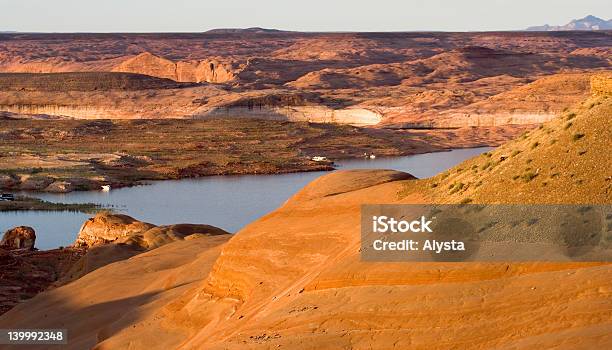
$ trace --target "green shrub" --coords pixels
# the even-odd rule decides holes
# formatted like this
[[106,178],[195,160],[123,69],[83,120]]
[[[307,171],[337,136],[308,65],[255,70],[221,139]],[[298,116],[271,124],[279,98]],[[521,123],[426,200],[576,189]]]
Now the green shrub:
[[462,190],[465,186],[466,185],[461,182],[457,182],[452,185],[451,186],[449,194],[453,194]]
[[530,182],[532,180],[536,177],[538,176],[538,174],[532,171],[529,171],[521,175],[522,180],[526,182]]

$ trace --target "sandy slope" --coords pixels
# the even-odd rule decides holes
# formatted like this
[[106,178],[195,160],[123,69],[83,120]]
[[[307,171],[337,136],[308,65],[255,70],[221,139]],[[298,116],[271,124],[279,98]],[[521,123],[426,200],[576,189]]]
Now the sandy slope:
[[[363,263],[359,261],[359,204],[366,202],[396,202],[403,183],[396,181],[380,184],[389,174],[382,173],[338,172],[319,179],[318,183],[327,181],[325,192],[315,188],[317,181],[299,193],[279,210],[253,223],[233,237],[224,247],[209,276],[202,282],[219,249],[206,250],[188,241],[170,244],[148,253],[100,269],[67,286],[43,294],[7,313],[0,321],[1,327],[67,327],[73,335],[70,348],[80,349],[98,342],[100,349],[189,348],[197,349],[260,348],[323,349],[411,348],[434,349],[467,348],[604,348],[611,345],[611,267],[585,264],[504,264]],[[343,185],[359,176],[360,186],[344,193]],[[412,195],[401,202],[419,202],[419,195]],[[209,246],[207,238],[193,242]]]
[[[0,321],[5,328],[30,325],[34,327],[64,327],[69,328],[70,348],[77,349],[90,348],[107,338],[133,332],[138,321],[152,316],[156,310],[196,285],[199,280],[208,273],[212,264],[219,254],[221,245],[227,241],[228,236],[214,236],[192,240],[180,241],[114,264],[102,268],[68,285],[40,295],[30,301],[24,312],[17,311],[24,308],[25,304],[18,306],[13,315],[7,315]],[[139,343],[162,348],[169,344],[175,344],[185,335],[178,332],[164,331],[163,338],[146,332],[154,332],[159,326],[160,320],[154,317],[146,323],[138,326],[137,333],[143,335]],[[35,308],[39,312],[32,312]]]

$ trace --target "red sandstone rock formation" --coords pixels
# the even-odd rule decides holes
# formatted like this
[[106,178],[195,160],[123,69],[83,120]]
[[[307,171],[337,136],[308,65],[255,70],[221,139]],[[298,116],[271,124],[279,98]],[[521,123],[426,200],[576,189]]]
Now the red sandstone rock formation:
[[30,227],[26,226],[19,226],[5,232],[4,236],[0,242],[0,247],[7,250],[14,250],[19,249],[34,250],[36,235],[34,229]]
[[222,63],[217,60],[205,60],[199,61],[195,60],[189,61],[178,61],[176,62],[145,52],[124,61],[112,69],[116,72],[126,72],[135,73],[170,79],[181,82],[198,82],[221,83],[233,80],[235,76],[231,65]]

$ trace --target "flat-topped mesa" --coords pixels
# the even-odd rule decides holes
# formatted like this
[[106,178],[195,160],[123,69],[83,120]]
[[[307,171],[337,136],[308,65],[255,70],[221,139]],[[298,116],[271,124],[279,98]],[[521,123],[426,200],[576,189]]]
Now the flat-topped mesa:
[[235,78],[235,70],[232,64],[226,64],[214,59],[209,59],[198,61],[177,61],[177,62],[154,55],[148,52],[144,52],[136,56],[129,58],[113,68],[113,72],[126,72],[142,74],[163,78],[171,79],[178,82],[195,82],[222,83],[230,81]]
[[229,234],[229,233],[219,228],[213,226],[200,224],[182,224],[159,226],[137,220],[127,215],[107,213],[99,213],[94,217],[87,220],[82,226],[75,242],[73,246],[80,247],[85,247],[89,248],[109,243],[113,243],[128,244],[139,248],[148,250],[153,249],[174,241],[193,238],[203,235],[207,236]]
[[115,90],[124,91],[132,91],[154,89],[154,90],[165,89],[175,89],[195,85],[193,84],[182,84],[176,81],[165,78],[148,75],[132,73],[112,72],[68,72],[66,73],[0,73],[0,91],[22,91],[45,92],[64,92],[73,91],[86,92]]

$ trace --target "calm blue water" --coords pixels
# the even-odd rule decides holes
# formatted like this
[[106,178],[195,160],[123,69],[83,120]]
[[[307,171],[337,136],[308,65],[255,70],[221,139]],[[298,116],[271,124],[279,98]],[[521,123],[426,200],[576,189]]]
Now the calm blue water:
[[[111,207],[115,210],[153,224],[202,223],[214,225],[231,232],[236,232],[250,222],[282,205],[288,198],[308,183],[327,172],[311,172],[279,175],[214,176],[197,179],[173,180],[155,182],[149,185],[118,189],[107,192],[76,192],[65,194],[34,194],[38,197],[49,201],[71,203],[97,203]],[[19,224],[33,227],[37,234],[36,246],[40,249],[48,249],[71,244],[75,239],[81,225],[91,215],[71,212],[17,212],[13,213],[0,213],[0,233]],[[337,169],[392,169],[407,172],[419,178],[430,177],[455,165],[464,160],[492,149],[484,147],[402,157],[343,161]]]

